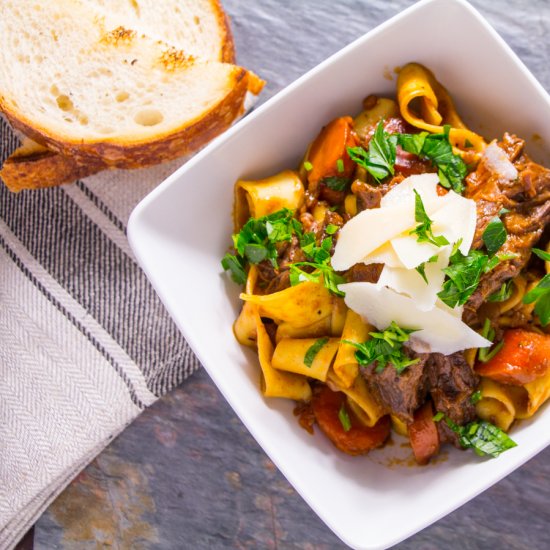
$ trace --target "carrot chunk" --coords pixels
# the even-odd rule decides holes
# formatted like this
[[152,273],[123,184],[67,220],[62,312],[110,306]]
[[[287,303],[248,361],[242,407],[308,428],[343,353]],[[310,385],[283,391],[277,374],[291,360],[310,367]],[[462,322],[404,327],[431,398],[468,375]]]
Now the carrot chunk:
[[510,329],[505,332],[503,339],[503,346],[495,356],[485,363],[477,361],[475,368],[477,373],[501,383],[515,385],[524,385],[544,375],[550,366],[550,335],[539,334],[521,329]]
[[[346,406],[346,395],[341,392],[334,392],[325,386],[313,394],[312,407],[317,422],[320,428],[338,449],[350,455],[359,455],[368,453],[371,449],[381,446],[390,434],[390,421],[388,416],[384,416],[372,427],[368,427],[361,423],[350,408]],[[342,410],[349,420],[349,425],[342,421]]]
[[324,178],[335,176],[339,177],[348,178],[353,175],[355,164],[348,155],[347,151],[347,147],[353,147],[358,145],[358,140],[353,129],[353,119],[349,116],[336,118],[323,128],[312,144],[309,152],[308,159],[312,166],[308,179],[310,185],[315,185]]
[[418,464],[423,465],[427,464],[432,456],[438,455],[440,443],[439,436],[436,424],[433,418],[434,414],[431,401],[428,401],[415,412],[413,422],[409,425],[408,432],[413,453]]

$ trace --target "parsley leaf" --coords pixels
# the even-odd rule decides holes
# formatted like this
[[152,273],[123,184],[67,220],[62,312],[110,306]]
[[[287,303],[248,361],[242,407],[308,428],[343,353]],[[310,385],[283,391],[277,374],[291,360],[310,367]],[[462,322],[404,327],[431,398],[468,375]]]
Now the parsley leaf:
[[366,365],[376,362],[376,372],[381,372],[388,364],[392,364],[399,375],[408,367],[417,363],[419,359],[410,359],[405,353],[403,349],[403,344],[409,340],[409,335],[416,331],[412,329],[401,329],[393,320],[389,327],[382,332],[370,332],[371,339],[363,343],[358,343],[346,340],[344,342],[358,348],[355,353],[355,357],[359,364]]
[[542,325],[545,326],[550,323],[550,273],[544,276],[535,287],[525,294],[523,301],[524,303],[528,304],[536,302],[534,310],[540,320]]
[[[333,241],[331,236],[324,238],[318,246],[313,232],[308,232],[303,234],[300,240],[300,245],[304,253],[309,261],[300,262],[296,262],[290,265],[290,283],[293,286],[305,281],[315,282],[317,283],[322,282],[327,289],[333,294],[342,298],[345,294],[338,289],[338,285],[345,282],[344,278],[336,273],[330,264],[330,253]],[[303,267],[314,268],[313,272],[303,271]]]
[[397,136],[388,134],[384,129],[383,121],[380,121],[377,126],[368,146],[368,151],[361,147],[348,147],[347,152],[351,159],[368,172],[379,182],[390,175],[394,175],[394,166],[396,158],[396,154]]
[[476,404],[482,399],[482,394],[481,390],[477,390],[476,392],[472,393],[472,395],[470,397],[470,402],[475,405]]
[[342,403],[338,413],[338,417],[343,428],[345,432],[348,432],[351,428],[352,427],[350,418],[347,410],[344,403]]
[[299,221],[295,219],[293,211],[285,208],[263,217],[259,218],[250,218],[242,228],[239,233],[233,236],[234,247],[238,255],[246,259],[251,263],[258,263],[268,258],[272,263],[274,267],[277,267],[277,252],[276,243],[291,240],[293,234],[301,234],[301,225]]
[[506,241],[507,237],[507,232],[503,222],[497,215],[489,222],[482,235],[482,239],[489,254],[493,255],[499,250]]
[[328,343],[329,339],[328,337],[324,337],[316,340],[308,349],[305,354],[304,359],[304,363],[307,367],[311,368],[311,367],[316,356],[319,352],[323,346],[324,346]]
[[239,284],[244,284],[246,280],[245,263],[257,264],[267,259],[275,268],[279,267],[277,263],[278,251],[275,243],[290,241],[293,235],[302,236],[302,224],[294,218],[294,211],[285,208],[260,218],[250,218],[238,233],[232,236],[235,254],[226,254],[221,262],[224,270],[229,271],[233,280]]
[[426,263],[434,263],[438,261],[438,255],[436,254],[431,257],[425,262],[423,262],[416,267],[415,269],[421,276],[427,285],[429,282],[426,275],[425,270]]
[[[478,359],[482,362],[487,362],[493,358],[500,350],[504,346],[504,341],[501,341],[493,347],[479,348],[478,355]],[[492,327],[491,323],[489,319],[485,319],[484,325],[481,332],[481,335],[492,342],[496,336],[495,331]]]
[[247,277],[243,264],[242,260],[233,254],[227,253],[221,261],[223,269],[227,271],[229,270],[233,281],[238,284],[245,285]]
[[332,190],[337,191],[345,191],[351,183],[351,178],[343,176],[329,176],[322,179],[321,182],[322,183]]
[[463,181],[468,172],[467,167],[463,160],[459,156],[454,154],[449,138],[450,127],[445,125],[443,133],[437,134],[430,134],[426,132],[422,132],[419,134],[398,134],[398,144],[406,151],[431,161],[438,169],[438,173],[441,185],[444,187],[449,188],[460,194],[465,190]]
[[447,276],[442,289],[438,294],[438,297],[451,308],[465,304],[469,298],[474,292],[478,286],[482,275],[493,269],[500,260],[496,255],[490,259],[487,255],[477,250],[472,250],[466,257],[456,248],[450,258],[449,266],[442,270]]
[[[346,295],[338,289],[338,285],[342,284],[346,282],[344,277],[337,274],[330,265],[311,262],[297,262],[290,265],[290,285],[294,286],[302,282],[307,281],[318,283],[322,282],[327,289],[333,294],[342,297]],[[312,272],[307,272],[301,269],[303,267],[309,267],[315,270]]]
[[[550,323],[550,273],[544,276],[539,282],[536,287],[527,292],[523,299],[524,303],[528,304],[536,302],[534,310],[540,320],[542,325],[545,326]],[[544,261],[550,261],[550,253],[549,253],[537,248],[533,248],[532,252]]]
[[421,197],[417,190],[414,188],[415,198],[415,221],[419,224],[415,229],[410,232],[410,234],[416,234],[418,243],[427,242],[439,247],[444,246],[449,244],[449,242],[443,235],[435,236],[432,231],[432,221],[427,214]]
[[537,248],[533,248],[532,251],[532,252],[540,258],[545,261],[550,261],[550,253],[549,253]]
[[487,302],[502,302],[507,300],[511,297],[513,290],[512,286],[513,284],[512,278],[501,285],[500,289],[489,296],[488,295]]
[[475,421],[462,426],[457,425],[449,418],[445,416],[445,421],[450,428],[459,436],[459,442],[463,448],[471,448],[480,456],[489,456],[494,458],[498,457],[501,453],[518,445],[505,433],[494,425],[486,421]]

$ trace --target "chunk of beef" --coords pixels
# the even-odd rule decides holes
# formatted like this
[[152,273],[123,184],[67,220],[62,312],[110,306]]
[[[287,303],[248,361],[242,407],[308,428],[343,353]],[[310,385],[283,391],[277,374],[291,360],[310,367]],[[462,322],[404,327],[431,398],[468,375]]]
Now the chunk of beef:
[[462,352],[457,352],[448,356],[437,353],[430,354],[430,361],[426,368],[429,382],[429,391],[435,405],[436,410],[442,412],[454,422],[461,425],[474,420],[476,416],[475,407],[471,402],[470,397],[479,384],[479,378],[473,371],[466,361]]
[[382,191],[379,186],[369,184],[360,180],[355,180],[352,185],[351,188],[352,193],[356,196],[358,211],[362,211],[367,209],[378,208],[383,195]]
[[361,263],[353,266],[346,272],[345,277],[347,282],[362,282],[377,283],[382,271],[384,264],[370,264],[366,265]]
[[428,390],[428,371],[425,367],[430,358],[428,354],[416,355],[411,352],[412,357],[416,356],[421,360],[417,363],[410,366],[399,375],[393,366],[388,365],[380,372],[376,372],[376,364],[361,367],[361,372],[366,381],[368,387],[386,413],[394,414],[406,423],[412,422],[415,410],[425,401]]
[[366,209],[379,208],[382,197],[392,188],[396,185],[402,182],[405,176],[401,174],[396,174],[394,177],[384,183],[376,184],[367,183],[360,180],[355,180],[352,185],[351,188],[352,193],[356,196],[358,211],[362,211]]
[[528,262],[532,248],[542,236],[545,228],[550,222],[550,170],[535,163],[523,152],[524,141],[507,133],[498,145],[508,158],[517,172],[517,177],[513,178],[503,173],[484,158],[480,162],[476,171],[468,175],[466,196],[475,200],[477,208],[477,222],[473,248],[480,248],[483,244],[482,235],[490,221],[501,213],[502,208],[506,208],[509,212],[501,216],[509,237],[498,254],[510,255],[511,259],[502,262],[494,269],[482,277],[479,286],[466,304],[463,318],[467,324],[474,325],[477,321],[477,311],[488,296],[500,288],[503,282],[518,275]]

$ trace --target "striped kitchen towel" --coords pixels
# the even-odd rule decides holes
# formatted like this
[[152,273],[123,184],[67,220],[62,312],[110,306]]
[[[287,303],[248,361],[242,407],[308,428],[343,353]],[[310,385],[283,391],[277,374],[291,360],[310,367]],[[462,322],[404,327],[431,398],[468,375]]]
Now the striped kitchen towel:
[[[165,165],[138,171],[115,171],[97,175],[71,185],[12,194],[0,183],[0,549],[11,548],[75,475],[145,408],[199,367],[199,363],[163,307],[134,258],[126,239],[126,223],[133,208],[148,192],[184,161],[180,160]],[[18,146],[18,140],[7,123],[0,118],[0,162]]]

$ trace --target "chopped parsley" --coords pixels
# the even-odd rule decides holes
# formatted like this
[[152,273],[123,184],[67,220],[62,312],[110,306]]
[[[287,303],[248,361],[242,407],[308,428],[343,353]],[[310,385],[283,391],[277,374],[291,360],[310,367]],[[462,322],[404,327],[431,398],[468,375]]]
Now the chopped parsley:
[[328,344],[329,338],[325,337],[316,340],[308,349],[305,354],[304,359],[304,364],[310,369],[316,356],[324,345]]
[[490,302],[503,302],[507,300],[511,297],[513,290],[513,283],[512,278],[502,284],[499,290],[488,296],[487,301]]
[[429,282],[426,275],[425,270],[426,263],[434,263],[438,261],[438,255],[436,254],[427,260],[427,262],[423,262],[416,267],[415,269],[421,276],[427,285]]
[[339,158],[336,162],[336,166],[338,173],[343,173],[344,171],[344,164],[343,159]]
[[480,456],[489,456],[494,458],[498,457],[501,453],[517,445],[506,433],[494,425],[486,421],[480,420],[469,423],[463,426],[458,425],[444,415],[433,419],[439,421],[444,418],[446,423],[459,437],[459,442],[462,447],[467,449],[471,448]]
[[[296,262],[290,265],[290,282],[293,287],[301,282],[308,281],[318,283],[322,282],[327,289],[333,294],[337,296],[344,296],[344,293],[338,289],[338,285],[345,282],[344,278],[336,273],[330,264],[330,253],[333,241],[331,236],[324,238],[319,246],[316,241],[314,233],[309,232],[302,235],[300,241],[300,245],[308,261]],[[303,271],[303,267],[313,268],[312,272]]]
[[222,267],[231,274],[232,279],[239,284],[244,284],[246,277],[245,267],[247,262],[256,264],[268,259],[276,269],[278,265],[277,261],[278,253],[276,244],[285,241],[290,241],[293,235],[302,235],[302,224],[294,218],[294,211],[285,208],[271,214],[258,218],[250,218],[238,233],[232,236],[236,254],[227,253],[222,260]]
[[[529,304],[535,302],[535,306],[534,311],[539,318],[542,325],[545,326],[550,323],[550,272],[541,279],[535,287],[525,294],[523,301],[524,303]],[[550,261],[550,253],[544,251],[533,247],[533,253],[543,260],[546,261]]]
[[470,397],[470,402],[475,405],[476,404],[482,399],[482,394],[481,390],[477,390],[476,392],[472,393],[472,395]]
[[407,152],[428,160],[437,168],[440,182],[443,187],[451,189],[460,194],[464,191],[464,179],[467,175],[468,169],[461,157],[454,154],[449,138],[450,126],[445,126],[443,132],[438,134],[431,134],[427,132],[421,132],[417,134],[389,134],[384,129],[382,120],[377,126],[366,150],[361,146],[347,149],[350,158],[374,177],[378,183],[394,173],[397,145]]
[[228,253],[227,252],[221,262],[222,266],[225,271],[229,271],[232,279],[235,283],[243,285],[246,283],[247,275],[245,269],[243,260],[235,255]]
[[381,372],[388,364],[392,364],[396,371],[400,374],[408,367],[417,363],[419,359],[410,359],[403,349],[403,344],[409,340],[409,335],[416,331],[411,329],[401,329],[393,320],[389,327],[382,332],[370,332],[371,339],[363,343],[358,343],[346,340],[344,342],[358,348],[354,355],[359,364],[366,365],[376,362],[376,372]]
[[[311,262],[297,262],[290,265],[290,285],[294,286],[302,282],[307,281],[317,283],[321,283],[333,294],[342,297],[345,295],[337,286],[346,282],[344,278],[336,273],[330,265]],[[311,272],[306,272],[301,267],[309,267],[315,270]]]
[[[500,350],[504,346],[504,341],[501,341],[493,347],[479,348],[478,355],[478,359],[482,362],[487,362],[493,358]],[[493,341],[495,337],[495,331],[493,328],[489,319],[485,319],[484,325],[481,332],[481,335],[488,340]]]
[[437,236],[434,235],[432,229],[432,221],[427,214],[421,197],[417,190],[414,188],[415,198],[415,221],[419,224],[415,229],[410,232],[410,234],[416,234],[418,243],[427,242],[439,247],[444,246],[449,244],[449,242],[443,235]]
[[502,260],[496,255],[491,258],[482,252],[475,250],[471,250],[467,256],[463,255],[456,245],[450,257],[449,266],[441,271],[445,272],[446,278],[442,290],[438,293],[438,297],[451,308],[465,304],[478,286],[482,275],[490,271]]
[[418,134],[397,134],[398,138],[398,144],[406,151],[431,161],[434,166],[438,168],[438,173],[441,185],[446,188],[451,189],[460,194],[464,191],[465,187],[463,182],[468,170],[466,165],[460,156],[454,154],[452,146],[449,140],[449,136],[450,126],[445,125],[443,133],[437,134],[430,134],[427,132],[422,132]]
[[507,236],[507,231],[500,217],[496,216],[489,222],[482,235],[482,239],[489,254],[494,255],[502,246],[506,242]]
[[336,191],[345,191],[351,183],[351,178],[343,176],[327,176],[320,181],[324,184],[330,189]]
[[338,231],[339,227],[339,226],[332,224],[328,224],[325,229],[325,233],[328,235],[332,235],[336,233]]
[[352,427],[350,418],[347,410],[344,403],[342,403],[338,413],[338,417],[343,428],[345,432],[348,432],[351,428]]
[[308,161],[304,161],[303,166],[305,170],[309,172],[310,171],[314,168],[313,167],[312,163]]
[[347,152],[351,159],[373,176],[376,181],[380,182],[387,177],[394,174],[394,168],[396,156],[397,135],[390,135],[384,129],[383,121],[380,121],[377,126],[366,151],[362,146],[354,147],[348,147]]

